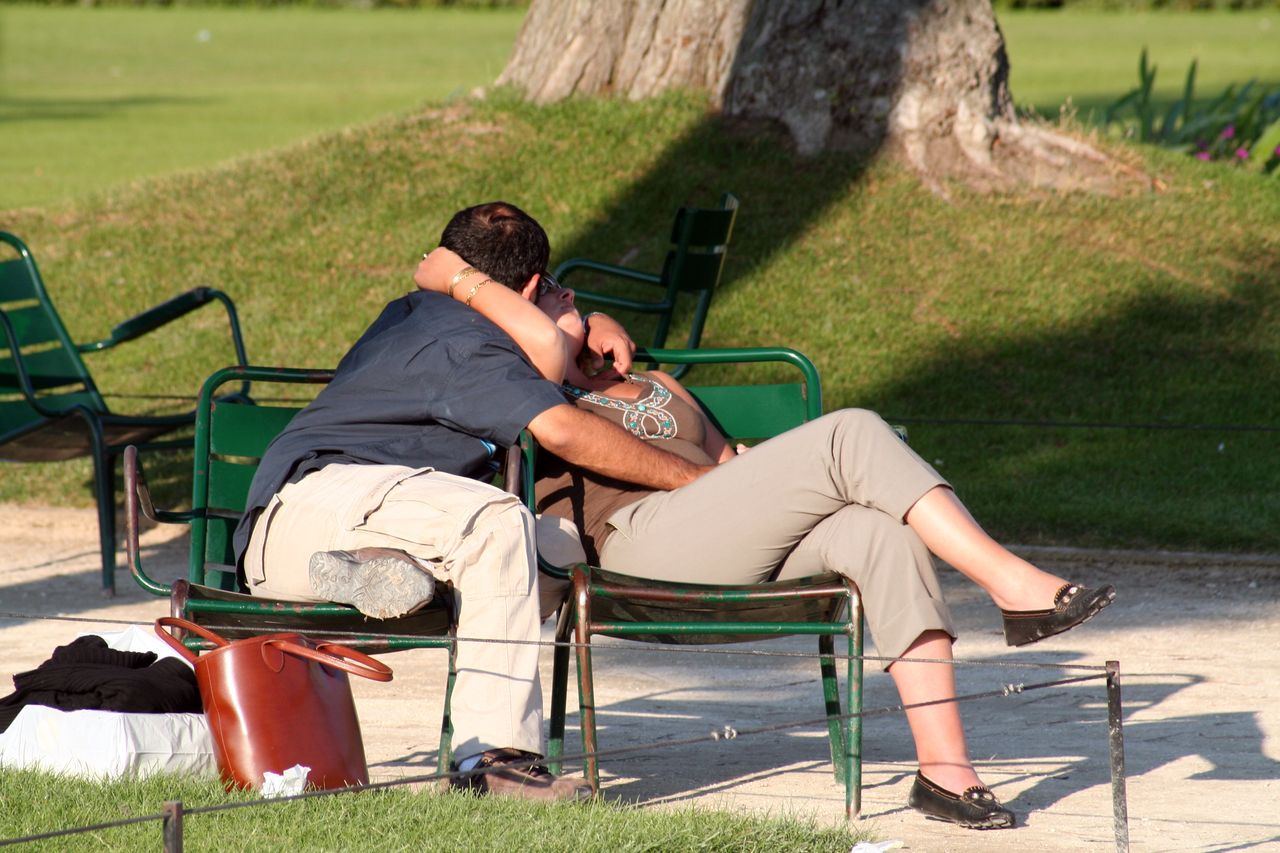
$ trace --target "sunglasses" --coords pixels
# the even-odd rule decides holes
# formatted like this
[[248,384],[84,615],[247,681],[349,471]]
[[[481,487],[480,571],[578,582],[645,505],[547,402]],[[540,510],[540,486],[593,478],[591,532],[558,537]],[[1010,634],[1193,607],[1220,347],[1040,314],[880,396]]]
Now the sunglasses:
[[550,272],[543,272],[539,278],[536,294],[535,301],[550,293],[564,288]]

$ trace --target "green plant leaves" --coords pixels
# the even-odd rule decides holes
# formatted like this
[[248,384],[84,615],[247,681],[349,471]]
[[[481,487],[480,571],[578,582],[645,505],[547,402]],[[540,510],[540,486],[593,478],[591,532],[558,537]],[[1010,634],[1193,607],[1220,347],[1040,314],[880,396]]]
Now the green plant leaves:
[[1259,88],[1256,80],[1250,80],[1238,88],[1235,84],[1228,85],[1217,97],[1203,103],[1197,103],[1194,90],[1199,61],[1193,60],[1185,77],[1181,97],[1168,106],[1160,120],[1156,121],[1156,104],[1153,95],[1157,66],[1150,61],[1148,50],[1144,46],[1139,59],[1139,84],[1108,107],[1103,116],[1104,126],[1118,125],[1126,137],[1136,137],[1138,141],[1182,150],[1203,160],[1247,161],[1257,171],[1275,174],[1280,166],[1280,156],[1275,153],[1280,141],[1280,87],[1267,91]]

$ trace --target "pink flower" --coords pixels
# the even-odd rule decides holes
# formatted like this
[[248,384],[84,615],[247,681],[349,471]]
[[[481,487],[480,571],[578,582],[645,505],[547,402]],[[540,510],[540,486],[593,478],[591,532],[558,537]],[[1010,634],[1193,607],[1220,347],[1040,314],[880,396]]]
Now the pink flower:
[[1232,139],[1235,135],[1234,125],[1228,125],[1220,132],[1220,139]]
[[1195,153],[1195,157],[1200,160],[1204,161],[1208,161],[1212,158],[1210,152],[1202,150]]
[[1236,157],[1242,160],[1249,158],[1249,152],[1247,148],[1241,147],[1234,152]]

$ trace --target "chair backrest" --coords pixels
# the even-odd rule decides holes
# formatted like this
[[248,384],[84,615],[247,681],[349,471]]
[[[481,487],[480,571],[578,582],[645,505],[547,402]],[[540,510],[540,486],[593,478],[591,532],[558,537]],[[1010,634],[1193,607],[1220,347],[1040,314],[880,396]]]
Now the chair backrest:
[[[722,196],[720,208],[682,208],[678,210],[673,224],[671,241],[672,247],[665,259],[662,276],[667,289],[666,300],[674,307],[678,293],[692,294],[696,296],[687,346],[693,348],[699,345],[712,297],[721,277],[739,205],[737,198],[729,192]],[[665,345],[670,319],[668,314],[660,322],[653,346],[660,347]]]
[[682,208],[678,210],[673,224],[671,240],[672,246],[664,266],[664,274],[677,291],[694,292],[713,289],[719,281],[740,202],[731,193],[725,193],[722,198],[720,208]]
[[[266,447],[305,405],[305,400],[264,403],[271,398],[270,383],[323,384],[332,379],[333,371],[255,367],[241,368],[231,367],[215,372],[203,385],[197,407],[190,554],[188,579],[196,584],[234,591],[239,590],[233,540],[234,531],[242,515],[252,479]],[[250,380],[258,384],[255,404],[216,399],[220,386]]]
[[[98,412],[106,411],[106,406],[50,299],[32,254],[18,237],[0,230],[0,442],[46,417],[31,405],[30,396],[35,395],[42,407],[52,411],[61,411],[82,404]],[[25,389],[21,373],[25,373]]]
[[771,362],[788,364],[797,371],[792,382],[705,386],[691,385],[687,387],[721,431],[733,441],[749,441],[769,438],[822,415],[821,387],[816,367],[802,353],[786,348],[722,348],[724,349],[648,351],[636,358],[653,358],[665,364],[722,364]]

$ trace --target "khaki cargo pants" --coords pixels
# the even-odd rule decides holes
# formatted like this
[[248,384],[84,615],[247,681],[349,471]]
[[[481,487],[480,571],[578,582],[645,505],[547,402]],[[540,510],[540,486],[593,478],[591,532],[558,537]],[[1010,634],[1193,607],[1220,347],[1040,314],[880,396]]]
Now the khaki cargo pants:
[[[402,549],[427,566],[438,581],[452,585],[459,608],[458,637],[516,642],[459,642],[457,658],[458,672],[452,699],[455,756],[463,758],[491,748],[512,747],[542,754],[542,695],[538,669],[541,610],[555,608],[564,589],[544,580],[542,608],[534,549],[535,520],[516,498],[489,485],[429,469],[379,465],[334,464],[315,471],[296,483],[286,484],[261,513],[243,561],[251,593],[286,600],[319,601],[308,581],[308,564],[313,552],[376,546]],[[549,519],[538,530],[566,564],[583,558],[576,539]]]

